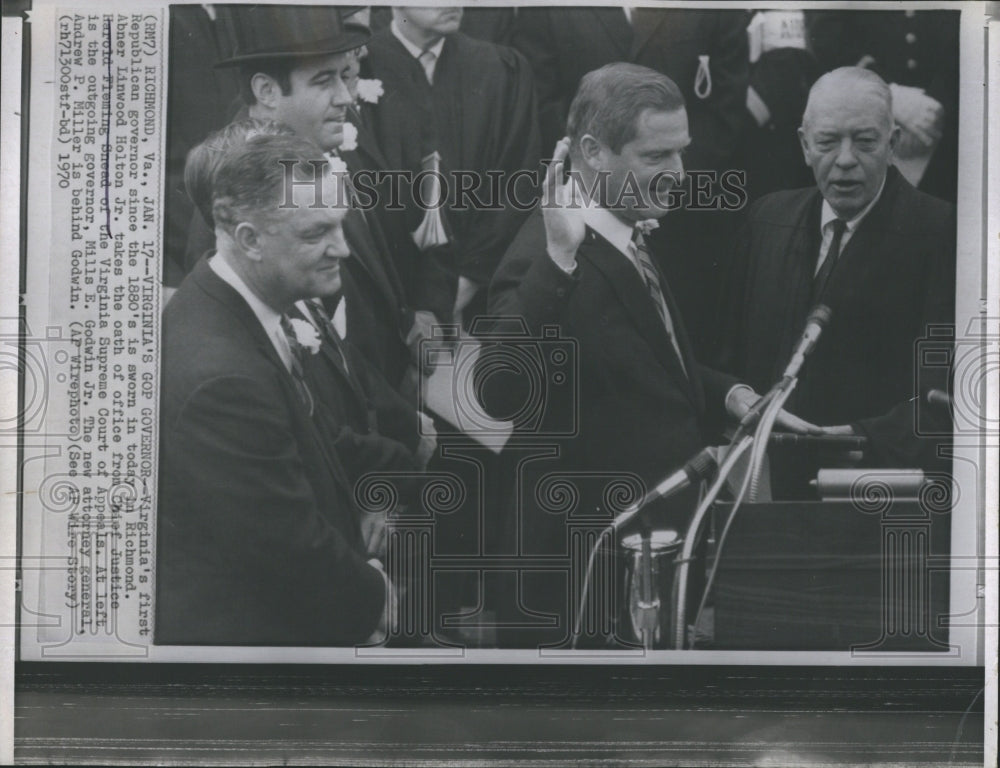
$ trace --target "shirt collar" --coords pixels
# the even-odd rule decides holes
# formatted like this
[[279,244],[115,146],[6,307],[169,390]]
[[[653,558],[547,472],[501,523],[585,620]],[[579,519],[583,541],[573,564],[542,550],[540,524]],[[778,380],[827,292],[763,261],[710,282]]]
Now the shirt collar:
[[[278,348],[275,342],[276,334],[281,332],[281,314],[257,297],[244,281],[222,256],[216,254],[208,262],[210,268],[225,282],[238,292],[251,309],[272,342]],[[279,347],[279,354],[284,361],[284,356]]]
[[[414,58],[419,60],[420,56],[425,50],[415,45],[403,35],[395,19],[390,22],[390,28],[391,32]],[[445,41],[445,37],[441,37],[438,42],[426,49],[434,53],[435,59],[439,58]]]
[[[865,208],[851,219],[846,222],[846,232],[853,233],[864,218],[879,200],[885,185],[886,177],[884,176],[877,193]],[[825,230],[827,225],[839,217],[832,208],[827,200],[824,198],[821,211],[821,232]]]
[[594,202],[583,202],[583,209],[585,222],[591,229],[603,237],[620,252],[631,258],[631,248],[634,226],[627,223],[613,214],[610,210]]

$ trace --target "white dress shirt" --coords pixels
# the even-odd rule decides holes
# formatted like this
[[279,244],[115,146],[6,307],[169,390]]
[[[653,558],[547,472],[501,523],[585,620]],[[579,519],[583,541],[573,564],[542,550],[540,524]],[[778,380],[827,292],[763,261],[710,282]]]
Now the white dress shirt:
[[260,323],[283,363],[288,371],[292,372],[292,352],[287,338],[281,326],[281,314],[276,311],[256,296],[243,280],[221,256],[217,254],[209,259],[208,265],[222,280],[235,289],[249,306]]
[[[818,258],[814,271],[814,275],[818,274],[825,260],[833,238],[833,223],[838,217],[828,202],[824,199],[821,211],[821,243]],[[840,253],[843,253],[849,241],[861,222],[879,200],[885,183],[884,177],[878,192],[866,207],[854,217],[846,222],[840,245]]]

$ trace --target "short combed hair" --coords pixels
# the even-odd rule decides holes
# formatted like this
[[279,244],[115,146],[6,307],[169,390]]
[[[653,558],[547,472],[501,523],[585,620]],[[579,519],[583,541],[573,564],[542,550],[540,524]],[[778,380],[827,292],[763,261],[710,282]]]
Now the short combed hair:
[[252,106],[257,103],[251,84],[254,76],[259,73],[269,76],[276,81],[282,94],[288,96],[291,92],[291,73],[303,60],[296,57],[281,57],[273,59],[266,59],[241,66],[239,72],[239,80],[240,96],[245,105]]
[[[252,106],[258,102],[253,92],[252,83],[253,77],[257,74],[263,74],[273,79],[278,85],[282,95],[287,96],[292,93],[292,84],[291,75],[296,68],[313,59],[324,58],[324,54],[311,54],[303,56],[284,56],[261,60],[242,65],[239,71],[239,82],[240,96],[245,105]],[[356,63],[367,54],[366,46],[362,46],[345,52]]]
[[587,73],[582,79],[569,110],[567,132],[573,147],[578,147],[579,138],[589,133],[617,153],[637,135],[637,119],[647,109],[666,112],[682,109],[685,105],[683,96],[676,84],[667,76],[643,66],[625,63],[613,63]]
[[191,149],[187,156],[184,171],[184,184],[188,195],[199,211],[210,228],[214,228],[212,209],[212,190],[215,173],[221,163],[224,156],[257,135],[294,135],[293,130],[284,125],[273,121],[250,118],[234,122],[208,136],[205,140]]
[[876,73],[862,67],[849,66],[838,68],[824,74],[815,82],[810,90],[802,121],[802,128],[807,127],[810,117],[817,109],[816,101],[826,93],[832,91],[857,95],[862,88],[868,88],[884,102],[886,118],[891,128],[893,121],[892,91],[886,81]]
[[297,135],[257,135],[246,140],[244,144],[225,154],[215,172],[213,187],[213,214],[216,224],[231,234],[239,223],[275,212],[281,204],[285,188],[287,170],[290,161],[301,180],[311,181],[324,172],[323,152],[312,142]]

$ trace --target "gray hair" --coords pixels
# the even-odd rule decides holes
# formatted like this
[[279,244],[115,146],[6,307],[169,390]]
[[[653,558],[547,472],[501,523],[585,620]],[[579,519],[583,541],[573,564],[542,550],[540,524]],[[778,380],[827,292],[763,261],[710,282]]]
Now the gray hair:
[[893,108],[891,91],[888,85],[878,74],[861,67],[841,67],[825,74],[816,81],[810,90],[806,107],[803,114],[802,127],[806,129],[811,118],[819,108],[817,104],[823,97],[831,93],[855,93],[862,90],[866,90],[880,98],[885,107],[885,113],[890,129],[893,123]]
[[312,142],[297,135],[273,135],[261,134],[253,136],[224,155],[214,174],[212,189],[213,214],[215,222],[231,235],[239,223],[255,217],[271,215],[281,205],[288,181],[288,168],[293,166],[296,176],[309,182],[322,176],[326,164],[322,151]]

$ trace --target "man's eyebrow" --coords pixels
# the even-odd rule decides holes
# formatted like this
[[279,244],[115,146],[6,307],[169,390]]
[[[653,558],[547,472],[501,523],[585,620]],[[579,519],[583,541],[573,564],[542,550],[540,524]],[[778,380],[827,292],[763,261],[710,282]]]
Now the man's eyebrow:
[[306,237],[322,234],[331,229],[332,225],[324,222],[311,225],[300,232],[300,235]]
[[310,78],[310,82],[315,82],[332,76],[337,74],[337,68],[330,68],[328,69],[321,70],[316,73]]

